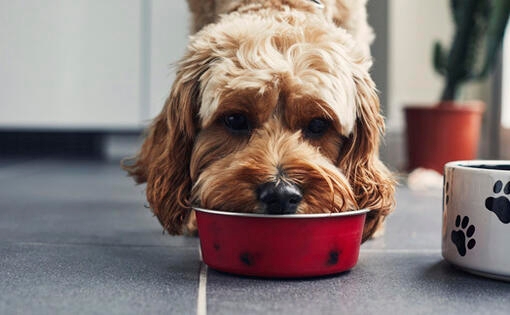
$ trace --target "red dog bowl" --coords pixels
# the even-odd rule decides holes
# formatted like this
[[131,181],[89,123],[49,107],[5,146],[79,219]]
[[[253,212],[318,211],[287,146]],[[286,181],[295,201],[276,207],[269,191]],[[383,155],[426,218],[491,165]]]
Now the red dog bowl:
[[271,215],[224,212],[200,209],[195,208],[203,261],[212,268],[217,270],[240,275],[268,277],[303,277],[318,276],[339,273],[350,269],[357,263],[364,224],[367,210],[327,214],[317,214]]

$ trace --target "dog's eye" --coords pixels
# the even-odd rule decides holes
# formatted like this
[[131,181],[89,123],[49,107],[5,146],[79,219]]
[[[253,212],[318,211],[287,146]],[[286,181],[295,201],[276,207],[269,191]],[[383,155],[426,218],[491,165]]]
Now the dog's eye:
[[320,137],[326,133],[326,132],[329,128],[331,124],[330,121],[322,118],[315,118],[310,121],[308,125],[304,131],[305,135],[306,136],[310,138],[316,138]]
[[238,133],[249,132],[250,128],[248,120],[246,116],[242,114],[229,114],[231,115],[226,115],[224,118],[224,124],[230,131]]

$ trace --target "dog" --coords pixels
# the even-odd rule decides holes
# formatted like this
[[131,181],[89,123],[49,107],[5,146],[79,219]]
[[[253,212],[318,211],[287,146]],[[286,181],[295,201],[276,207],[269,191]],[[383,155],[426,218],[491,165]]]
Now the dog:
[[187,0],[193,19],[192,33],[186,53],[178,65],[176,77],[163,109],[149,127],[140,151],[134,158],[123,162],[123,166],[137,183],[146,183],[146,196],[152,210],[166,231],[171,235],[192,233],[196,230],[193,206],[224,211],[270,214],[303,214],[340,212],[364,208],[369,209],[362,237],[363,242],[382,229],[385,217],[394,209],[395,179],[379,158],[378,149],[384,127],[376,87],[369,74],[372,63],[370,45],[374,36],[366,18],[365,0]]

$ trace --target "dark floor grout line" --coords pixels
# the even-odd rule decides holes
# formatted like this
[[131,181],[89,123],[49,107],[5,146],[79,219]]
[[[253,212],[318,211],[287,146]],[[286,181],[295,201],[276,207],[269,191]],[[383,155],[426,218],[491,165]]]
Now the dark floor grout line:
[[197,246],[177,245],[154,245],[146,244],[148,245],[125,244],[103,243],[68,243],[46,242],[0,242],[0,246],[5,244],[10,245],[17,245],[40,246],[46,246],[69,247],[109,247],[132,248],[186,248],[195,250]]

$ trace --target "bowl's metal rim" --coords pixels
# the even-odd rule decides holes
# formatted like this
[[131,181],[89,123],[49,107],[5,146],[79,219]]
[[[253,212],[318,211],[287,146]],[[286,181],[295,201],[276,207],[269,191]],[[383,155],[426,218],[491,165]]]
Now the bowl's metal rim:
[[444,168],[461,169],[475,173],[479,173],[494,172],[498,173],[501,172],[508,173],[508,170],[494,169],[475,168],[472,166],[480,166],[485,165],[489,166],[496,165],[510,165],[510,160],[461,160],[448,162],[444,165]]
[[265,214],[249,213],[229,212],[214,210],[205,209],[197,207],[192,207],[195,211],[213,214],[219,215],[232,216],[242,217],[257,218],[265,218],[288,219],[301,219],[320,218],[341,217],[354,216],[363,214],[372,211],[369,209],[362,209],[358,210],[335,213],[329,213],[307,214],[291,214],[275,215]]

